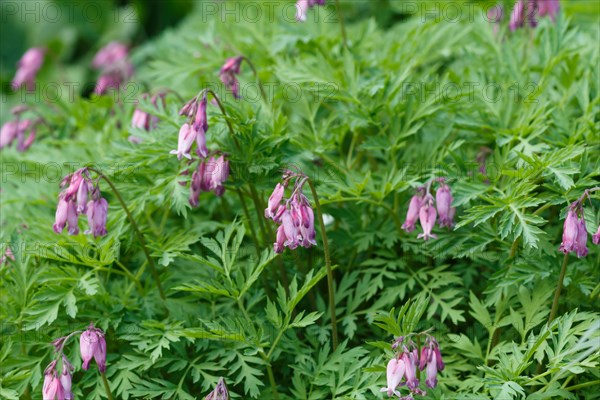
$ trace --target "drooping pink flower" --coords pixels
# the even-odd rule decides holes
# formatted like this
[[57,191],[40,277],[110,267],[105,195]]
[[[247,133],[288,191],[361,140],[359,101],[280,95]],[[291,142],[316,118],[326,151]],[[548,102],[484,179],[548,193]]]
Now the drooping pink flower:
[[[36,124],[33,120],[28,119],[20,121],[19,126],[18,134],[17,136],[18,140],[17,147],[17,151],[23,152],[27,150],[33,143],[35,139],[36,135],[36,130],[35,126]],[[25,133],[29,133],[27,137],[25,137]]]
[[90,324],[87,330],[82,333],[80,337],[80,352],[83,363],[82,364],[82,368],[87,371],[92,358],[95,360],[100,372],[105,372],[106,368],[106,343],[103,332],[99,329]]
[[84,174],[87,173],[85,168],[76,171],[70,175],[66,177],[61,186],[65,186],[66,183],[69,183],[69,186],[65,189],[64,194],[64,198],[68,201],[75,198],[79,190],[80,186],[84,181]]
[[65,398],[63,387],[61,383],[60,379],[57,375],[56,366],[56,360],[53,360],[44,371],[44,382],[42,392],[42,400],[64,400]]
[[117,42],[112,42],[107,45],[98,51],[92,62],[93,67],[100,70],[101,74],[99,78],[94,92],[99,95],[106,93],[111,88],[118,89],[127,80],[133,75],[133,66],[128,60],[128,50],[125,45]]
[[26,51],[18,63],[18,68],[12,83],[13,90],[17,90],[20,86],[26,85],[28,91],[32,91],[35,87],[35,79],[37,74],[43,63],[44,59],[45,49],[41,48],[32,48]]
[[4,253],[0,258],[0,265],[6,264],[8,260],[9,259],[13,261],[15,261],[15,257],[13,252],[11,248],[8,246],[6,246]]
[[422,370],[426,368],[427,375],[426,384],[428,387],[433,388],[437,385],[437,377],[438,371],[444,370],[444,365],[437,341],[429,337],[422,349],[419,368]]
[[287,237],[285,233],[285,229],[283,225],[280,225],[277,230],[276,237],[276,241],[274,244],[274,252],[277,254],[283,253],[285,241],[287,240]]
[[53,225],[53,230],[59,234],[63,231],[67,221],[69,202],[64,199],[64,196],[60,196],[55,215],[55,222]]
[[107,201],[103,198],[99,198],[99,191],[96,189],[98,193],[93,195],[91,200],[88,202],[86,215],[88,220],[89,229],[84,232],[88,234],[92,233],[94,237],[103,236],[107,234],[106,226],[108,207]]
[[296,3],[296,20],[300,22],[306,21],[306,15],[308,10],[316,5],[324,5],[326,0],[298,0]]
[[419,212],[422,204],[423,198],[422,194],[418,193],[411,198],[405,221],[401,227],[408,233],[412,232],[415,228],[416,221],[419,217]]
[[178,142],[178,146],[177,150],[172,150],[169,154],[176,154],[178,159],[180,160],[184,157],[191,159],[190,151],[195,139],[195,133],[189,124],[185,123],[180,129],[179,133]]
[[450,188],[446,183],[442,183],[440,187],[436,193],[436,201],[437,211],[439,218],[438,220],[441,227],[446,227],[451,228],[453,225],[453,219],[452,204],[453,198],[451,193]]
[[77,205],[76,210],[78,214],[86,213],[87,209],[88,193],[91,189],[91,183],[84,179],[80,184],[77,192],[76,199]]
[[192,207],[197,207],[199,203],[199,196],[201,192],[202,178],[202,172],[197,168],[193,173],[191,178],[190,193],[189,202]]
[[575,251],[577,242],[577,237],[579,230],[578,218],[576,210],[570,209],[564,223],[563,229],[562,242],[559,250],[566,254]]
[[19,120],[9,121],[3,125],[0,131],[0,150],[6,146],[10,145],[16,138],[18,134],[19,130]]
[[276,187],[270,196],[268,200],[268,204],[266,209],[264,213],[266,218],[274,219],[274,218],[284,196],[285,188],[281,183],[277,183]]
[[387,387],[381,389],[380,392],[387,392],[388,397],[396,396],[400,397],[400,392],[396,390],[404,376],[405,370],[406,369],[404,360],[394,357],[388,362],[386,370]]
[[432,238],[437,238],[437,235],[431,233],[436,221],[437,215],[436,209],[433,206],[433,198],[429,193],[423,201],[422,205],[419,212],[419,218],[423,233],[418,234],[417,238],[422,238],[426,241]]
[[73,400],[74,398],[72,391],[71,392],[72,386],[72,373],[74,369],[73,367],[66,357],[63,354],[63,368],[62,373],[60,377],[60,382],[63,390],[64,396],[64,400]]
[[587,235],[588,235],[586,226],[583,214],[579,220],[578,219],[577,226],[578,230],[577,234],[576,243],[576,253],[578,257],[584,257],[588,254],[587,241]]
[[208,394],[205,398],[205,400],[229,400],[229,393],[223,378],[220,378],[214,390]]
[[239,91],[239,82],[236,76],[240,73],[240,67],[243,60],[243,56],[238,56],[227,59],[220,71],[220,79],[227,89],[230,90],[235,98],[240,98]]
[[285,210],[281,218],[283,229],[284,227],[284,232],[286,237],[286,241],[284,242],[284,246],[285,246],[292,250],[298,247],[299,242],[298,238],[299,234],[298,230],[293,221],[292,216],[289,210]]
[[195,134],[196,141],[197,147],[196,151],[199,157],[206,158],[208,155],[208,150],[206,146],[206,133],[208,129],[208,125],[206,112],[207,102],[207,97],[205,93],[202,98],[198,103],[198,108],[195,117],[194,123],[192,124],[192,128]]
[[111,42],[99,50],[96,54],[92,62],[92,66],[96,69],[100,69],[102,68],[109,67],[118,62],[122,61],[126,59],[128,55],[128,48],[124,44],[117,42]]
[[510,16],[509,27],[512,32],[524,25],[525,13],[525,0],[518,0],[514,6]]
[[556,20],[556,17],[560,9],[560,5],[559,0],[537,0],[538,14],[541,18],[547,15],[554,21]]
[[78,218],[77,207],[75,201],[67,201],[67,215],[68,233],[71,235],[79,235]]
[[600,224],[599,226],[596,233],[592,235],[593,243],[597,245],[600,244]]
[[[214,161],[215,168],[214,169],[211,181],[211,188],[217,196],[221,196],[225,193],[225,188],[224,184],[229,176],[229,161],[225,159],[222,154],[219,158]],[[214,157],[211,159],[214,160]]]
[[418,363],[418,353],[416,348],[411,351],[405,350],[402,356],[402,360],[404,361],[405,369],[406,384],[408,388],[412,390],[418,388],[419,384],[419,380],[417,379],[416,374]]

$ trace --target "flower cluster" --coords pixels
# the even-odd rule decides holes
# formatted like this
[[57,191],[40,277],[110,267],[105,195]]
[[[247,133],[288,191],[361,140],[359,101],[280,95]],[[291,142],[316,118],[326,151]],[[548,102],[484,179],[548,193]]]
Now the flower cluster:
[[306,21],[307,15],[306,15],[308,10],[316,5],[321,5],[321,6],[325,4],[325,0],[298,0],[296,3],[296,20],[302,22]]
[[3,125],[0,131],[0,149],[11,145],[16,140],[17,144],[16,149],[21,152],[26,151],[33,143],[36,137],[36,126],[42,122],[42,119],[22,119],[21,114],[27,110],[27,106],[18,106],[11,110],[12,114],[15,115],[16,119],[8,122]]
[[12,87],[14,91],[24,85],[26,86],[27,90],[31,91],[35,89],[35,78],[44,61],[45,49],[41,48],[31,48],[26,51],[17,64],[18,66],[15,76],[12,82]]
[[236,76],[240,73],[240,68],[241,64],[244,59],[244,56],[235,56],[237,57],[228,58],[223,66],[220,70],[220,74],[219,75],[220,79],[227,89],[231,91],[233,95],[236,99],[240,99],[239,90],[239,82]]
[[[413,394],[426,395],[425,391],[419,388],[419,380],[417,377],[417,368],[421,370],[426,369],[427,378],[425,382],[427,387],[434,388],[437,384],[437,377],[438,371],[444,370],[444,365],[438,343],[430,334],[422,333],[427,337],[419,355],[418,347],[410,337],[412,334],[406,337],[401,337],[396,340],[392,346],[393,350],[398,351],[396,355],[388,362],[386,371],[387,387],[381,389],[381,392],[386,392],[388,397],[395,396],[405,400],[412,399]],[[400,386],[406,386],[410,392],[408,396],[402,397],[401,393],[396,389]]]
[[104,94],[111,88],[117,89],[133,75],[133,66],[128,59],[128,49],[124,44],[116,42],[112,42],[107,45],[98,51],[92,62],[92,67],[100,71],[100,75],[94,92],[99,95]]
[[[440,227],[446,227],[451,228],[454,224],[454,220],[455,208],[451,206],[453,199],[450,188],[445,182],[445,178],[438,178],[427,183],[426,187],[419,187],[416,194],[411,198],[408,209],[406,219],[402,227],[408,234],[414,230],[417,219],[418,219],[424,232],[417,236],[426,240],[432,238],[437,238],[437,236],[431,232],[437,220]],[[435,201],[430,192],[431,186],[434,181],[438,183],[438,188],[436,192]]]
[[229,161],[225,160],[224,156],[220,155],[217,159],[213,156],[209,159],[199,161],[197,169],[193,172],[191,182],[189,203],[194,207],[198,206],[199,197],[200,193],[213,191],[218,196],[222,196],[225,191],[224,183],[227,179],[229,175]]
[[108,208],[108,204],[106,200],[101,197],[98,182],[94,184],[90,178],[87,168],[82,168],[64,178],[61,183],[61,188],[66,188],[60,193],[53,228],[56,233],[61,233],[67,224],[69,235],[77,235],[79,232],[78,219],[80,214],[86,214],[88,219],[89,229],[83,232],[87,234],[91,233],[96,237],[106,235],[106,223]]
[[[580,257],[584,257],[588,254],[587,241],[588,233],[584,216],[584,211],[583,207],[584,201],[588,198],[591,191],[600,190],[600,188],[595,188],[590,190],[586,190],[583,195],[569,206],[569,210],[565,219],[563,229],[562,242],[559,250],[566,254],[574,252]],[[600,244],[600,225],[596,234],[591,235],[594,244]]]
[[[52,343],[55,349],[56,357],[47,367],[44,372],[44,381],[42,395],[43,400],[73,400],[74,398],[72,391],[72,375],[74,368],[66,356],[63,351],[67,341],[76,334],[81,333],[76,331],[66,336],[55,339]],[[91,323],[87,329],[80,334],[80,353],[82,360],[82,369],[88,370],[90,362],[93,358],[98,366],[99,372],[104,373],[106,369],[106,344],[104,333]]]
[[547,15],[554,21],[555,20],[560,8],[559,0],[518,0],[512,10],[509,23],[509,28],[514,31],[525,26],[526,21],[532,29],[537,26],[537,21],[536,16],[543,17]]
[[[283,177],[283,182],[277,184],[268,201],[268,205],[265,211],[265,217],[271,219],[276,223],[281,224],[277,230],[276,239],[274,246],[275,253],[282,253],[285,246],[292,250],[296,248],[300,245],[306,248],[316,245],[316,235],[314,225],[314,213],[309,201],[302,192],[303,186],[309,178],[302,174],[297,174],[290,171],[286,171]],[[292,179],[296,179],[289,199],[284,200],[285,190]]]
[[229,400],[229,395],[228,390],[223,378],[221,377],[218,382],[214,390],[209,393],[205,398],[205,400]]
[[[199,157],[199,161],[197,167],[192,174],[189,203],[195,208],[198,204],[199,196],[201,192],[213,191],[218,196],[222,196],[225,190],[224,183],[229,176],[229,163],[222,154],[218,158],[212,156],[208,159],[209,153],[206,143],[206,133],[209,128],[207,118],[207,92],[205,91],[186,103],[179,112],[179,115],[185,115],[190,119],[180,129],[178,140],[178,149],[170,151],[170,154],[176,154],[179,160],[185,157],[191,161],[192,157],[190,153],[194,142],[196,143],[196,153]],[[189,174],[189,170],[185,173]]]

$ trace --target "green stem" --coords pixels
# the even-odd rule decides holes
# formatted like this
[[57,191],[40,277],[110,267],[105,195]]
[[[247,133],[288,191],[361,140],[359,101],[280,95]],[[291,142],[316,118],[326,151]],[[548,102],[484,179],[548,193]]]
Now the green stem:
[[276,400],[280,399],[276,383],[273,372],[272,367],[268,361],[267,360],[267,364],[266,364],[268,376],[273,393],[273,395]]
[[253,64],[247,57],[243,56],[242,55],[242,59],[247,62],[253,72],[263,99],[266,103],[268,100],[266,94],[259,78],[257,70]]
[[239,197],[240,201],[241,204],[249,226],[252,239],[255,244],[257,257],[260,259],[260,254],[259,247],[260,247],[256,233],[250,217],[248,209],[244,198],[242,193],[239,188],[236,188],[236,191]]
[[99,171],[93,168],[88,168],[88,170],[94,172],[110,186],[126,214],[137,236],[141,246],[150,266],[153,277],[157,285],[161,299],[164,301],[166,298],[162,286],[160,278],[153,260],[146,245],[144,237],[131,213],[122,197],[116,187],[110,179]]
[[344,48],[348,48],[347,40],[347,36],[346,32],[344,19],[339,0],[335,0],[336,4],[337,14],[338,12],[338,17],[340,21],[340,25],[341,33],[343,41]]
[[216,94],[215,92],[209,89],[205,89],[206,93],[210,93],[217,103],[219,108],[222,113],[224,117],[230,133],[230,135],[234,141],[235,144],[238,151],[241,151],[241,147],[238,141],[233,128],[230,121],[229,120],[228,115],[220,99]]
[[140,295],[144,294],[143,293],[143,290],[139,281],[122,263],[117,260],[115,262],[123,271],[124,275],[126,275],[136,286]]
[[329,305],[331,317],[333,348],[333,352],[337,349],[338,342],[337,321],[336,314],[333,281],[333,270],[332,272],[328,241],[321,207],[318,196],[313,183],[311,179],[308,179],[307,182],[311,190],[317,211],[323,243],[324,255],[327,272],[328,283]]
[[563,282],[565,276],[568,259],[568,253],[564,255],[564,256],[562,265],[559,278],[556,289],[554,297],[550,314],[548,320],[548,326],[553,321],[556,315],[558,309],[558,305],[561,291],[562,290]]
[[263,216],[262,212],[261,212],[264,208],[261,203],[256,190],[254,186],[250,183],[247,183],[250,189],[250,193],[254,203],[258,221],[259,222],[259,226],[263,236],[263,239],[266,243],[269,239],[270,235],[268,235],[267,229],[263,221]]
[[113,396],[112,396],[109,384],[104,372],[99,373],[101,374],[102,379],[105,390],[108,400],[113,400]]

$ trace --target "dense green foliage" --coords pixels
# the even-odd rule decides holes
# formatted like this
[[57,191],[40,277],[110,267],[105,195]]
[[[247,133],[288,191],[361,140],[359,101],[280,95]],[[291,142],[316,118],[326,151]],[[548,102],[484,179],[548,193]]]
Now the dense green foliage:
[[[115,399],[201,399],[223,375],[233,398],[279,399],[380,399],[393,337],[433,328],[447,366],[424,399],[492,399],[597,398],[599,345],[600,247],[590,243],[587,257],[570,256],[556,320],[547,323],[564,255],[558,251],[567,206],[597,184],[600,174],[600,66],[598,14],[572,20],[568,5],[555,22],[543,18],[537,28],[510,32],[504,22],[496,34],[479,7],[455,20],[393,13],[399,2],[390,2],[388,16],[374,5],[345,3],[349,47],[343,47],[334,4],[310,11],[307,23],[295,23],[276,6],[272,21],[264,3],[261,18],[244,18],[242,2],[226,2],[238,14],[207,14],[206,3],[199,2],[180,25],[131,50],[136,75],[118,96],[68,96],[65,83],[80,79],[99,43],[78,66],[65,68],[48,60],[41,71],[39,95],[9,94],[2,106],[2,123],[10,119],[10,108],[25,99],[46,121],[29,151],[2,148],[1,236],[2,254],[9,245],[16,257],[0,267],[1,303],[0,398],[40,399],[44,368],[52,358],[51,340],[94,323],[105,331],[108,347],[107,374]],[[313,178],[325,214],[335,280],[335,300],[341,345],[333,352],[321,231],[317,225],[317,246],[273,254],[274,224],[262,216],[268,198],[284,168],[292,165]],[[92,164],[113,180],[143,232],[168,298],[162,301],[133,228],[108,185],[100,184],[110,204],[105,237],[56,235],[52,230],[60,180],[75,169]],[[185,162],[168,153],[177,147],[177,133],[185,118],[177,114],[183,103],[208,86],[221,97],[241,149],[237,148],[217,107],[209,106],[208,148],[228,153],[232,171],[223,197],[202,193],[198,209],[189,207]],[[455,229],[434,229],[439,239],[424,241],[400,229],[414,188],[435,177],[448,177],[457,209]],[[224,90],[217,75],[226,58],[243,54],[254,64],[269,100],[261,100],[251,69],[242,64],[240,101]],[[96,371],[82,373],[75,340],[65,348],[77,369],[72,380],[76,398],[106,398]],[[169,87],[164,109],[142,100],[140,107],[161,119],[156,129],[149,132],[131,127],[131,117],[142,92],[151,92]],[[597,191],[583,207],[590,235],[600,223],[600,195]],[[53,82],[64,89],[55,101],[41,94]],[[487,147],[486,176],[480,174],[477,156]],[[140,145],[127,141],[130,134],[142,138]]]

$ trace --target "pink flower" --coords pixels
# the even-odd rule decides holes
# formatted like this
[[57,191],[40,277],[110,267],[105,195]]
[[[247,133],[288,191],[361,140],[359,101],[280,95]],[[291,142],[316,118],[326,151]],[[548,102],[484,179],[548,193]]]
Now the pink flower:
[[69,186],[67,188],[64,192],[64,197],[66,201],[73,199],[77,194],[79,190],[80,185],[84,182],[84,174],[88,170],[84,169],[80,169],[71,175],[67,177],[61,186],[64,186],[65,182],[69,182]]
[[296,9],[297,7],[296,16],[296,20],[302,22],[306,21],[306,14],[309,7],[309,1],[307,0],[298,0],[296,3]]
[[519,28],[523,26],[524,22],[525,15],[525,5],[524,0],[518,0],[513,9],[511,15],[509,23],[509,27],[512,32]]
[[100,69],[102,68],[109,67],[118,62],[126,59],[128,55],[128,51],[127,47],[123,44],[118,42],[112,42],[107,45],[99,50],[96,54],[92,62],[92,66],[96,69]]
[[426,367],[427,376],[426,383],[427,387],[434,388],[437,384],[437,377],[438,371],[444,370],[444,365],[437,341],[433,339],[428,338],[422,349],[419,368],[422,370]]
[[44,372],[44,381],[42,393],[42,400],[64,400],[65,398],[63,387],[59,377],[57,376],[56,367],[56,360],[53,360],[47,367]]
[[600,224],[599,226],[596,233],[592,235],[593,243],[597,245],[600,244]]
[[63,230],[65,226],[67,221],[68,211],[69,206],[68,201],[67,202],[62,195],[59,200],[55,215],[55,222],[53,226],[53,230],[57,233],[60,234]]
[[547,15],[554,21],[556,20],[556,16],[559,12],[560,8],[559,0],[537,0],[538,11],[539,17],[543,17]]
[[239,91],[239,82],[236,76],[240,73],[240,67],[243,60],[243,56],[238,56],[227,59],[220,71],[220,79],[227,89],[231,90],[235,98],[240,98]]
[[178,146],[177,150],[172,150],[169,154],[176,154],[178,159],[180,160],[185,157],[191,160],[191,156],[189,153],[191,149],[193,143],[195,139],[195,133],[187,122],[180,128],[178,142]]
[[389,398],[395,395],[400,397],[400,393],[396,389],[399,385],[404,375],[406,367],[403,359],[393,358],[388,362],[386,370],[387,387],[380,390],[382,392],[387,392]]
[[35,87],[35,79],[37,74],[43,63],[44,59],[45,50],[41,48],[32,48],[27,50],[18,63],[18,68],[12,83],[13,91],[24,85],[27,85],[27,90],[32,91]]
[[576,210],[570,209],[564,223],[563,230],[562,242],[559,250],[566,254],[576,250],[577,237],[579,230],[578,218]]
[[276,187],[270,196],[268,200],[268,205],[265,211],[265,217],[273,219],[275,216],[283,198],[285,190],[285,187],[281,183],[277,183]]
[[443,182],[441,186],[436,193],[436,198],[437,212],[439,216],[439,225],[442,227],[446,227],[451,228],[453,225],[453,217],[454,213],[451,206],[453,199],[450,189],[448,185]]
[[[35,127],[36,123],[32,120],[27,119],[20,121],[19,125],[18,138],[17,151],[23,152],[27,150],[32,145],[34,141],[36,136],[36,132]],[[25,139],[25,134],[29,129],[29,134]]]
[[84,370],[88,370],[92,357],[96,362],[100,372],[105,372],[106,368],[106,343],[103,332],[99,329],[90,324],[87,330],[82,333],[80,337],[80,349],[81,357],[83,362],[82,367]]
[[283,229],[284,227],[284,232],[286,237],[286,241],[284,242],[284,246],[285,246],[292,250],[298,247],[299,241],[298,239],[300,235],[293,221],[292,216],[289,210],[285,210],[281,218]]
[[84,179],[79,186],[76,197],[77,205],[76,209],[78,214],[86,213],[87,209],[88,193],[92,186],[90,182]]
[[229,393],[223,378],[220,378],[214,390],[205,397],[205,400],[229,400]]
[[287,238],[286,234],[285,233],[285,229],[283,225],[280,225],[277,230],[276,237],[276,241],[274,244],[274,252],[278,254],[282,253],[284,249],[285,242]]
[[415,224],[419,216],[419,211],[421,207],[423,199],[423,196],[419,194],[415,194],[410,201],[409,206],[404,224],[403,223],[402,228],[408,233],[412,232],[415,228]]
[[222,154],[218,159],[214,160],[214,156],[212,159],[215,167],[213,171],[211,182],[211,188],[214,192],[216,196],[222,196],[225,190],[224,184],[227,179],[229,175],[229,161],[225,159]]
[[72,391],[71,393],[72,383],[72,372],[74,368],[72,366],[66,357],[63,354],[63,369],[62,373],[60,377],[60,382],[63,389],[64,397],[65,400],[73,400],[74,398]]
[[9,259],[13,261],[15,261],[14,253],[13,253],[12,249],[8,246],[6,246],[4,253],[0,258],[0,265],[6,264],[8,260]]
[[296,20],[300,22],[306,21],[306,14],[308,10],[316,5],[324,5],[326,0],[298,0],[296,4]]
[[117,42],[112,42],[98,51],[93,60],[92,65],[95,69],[101,70],[101,74],[99,78],[94,92],[99,95],[106,93],[108,89],[112,88],[117,89],[121,86],[123,82],[129,79],[133,74],[133,67],[127,59],[128,55],[128,50],[126,46]]
[[587,230],[585,222],[583,215],[582,215],[577,224],[578,225],[578,229],[576,243],[576,253],[578,257],[584,257],[588,254],[587,241]]
[[85,231],[86,235],[92,233],[94,237],[103,236],[107,234],[106,225],[108,206],[107,200],[99,197],[99,191],[94,194],[92,200],[89,201],[87,205],[87,212],[86,212],[88,221],[89,229]]
[[75,201],[67,201],[67,213],[68,233],[71,235],[75,235],[79,234],[78,220],[77,207]]
[[437,236],[431,232],[435,224],[437,215],[436,210],[432,205],[433,201],[432,195],[428,194],[425,198],[419,212],[419,218],[423,233],[419,234],[416,238],[422,238],[426,241],[431,238],[437,238]]
[[418,354],[416,348],[411,351],[405,350],[402,356],[402,360],[404,361],[405,369],[405,374],[407,387],[412,390],[417,388],[419,385],[419,381],[416,376],[417,365],[418,361]]
[[207,101],[207,97],[205,93],[203,97],[198,103],[198,106],[194,122],[192,125],[193,130],[196,136],[197,150],[196,150],[199,157],[206,158],[208,155],[208,150],[206,146],[206,133],[208,129],[207,117],[206,113]]
[[9,121],[3,125],[0,131],[0,149],[11,144],[17,136],[19,131],[19,121]]

